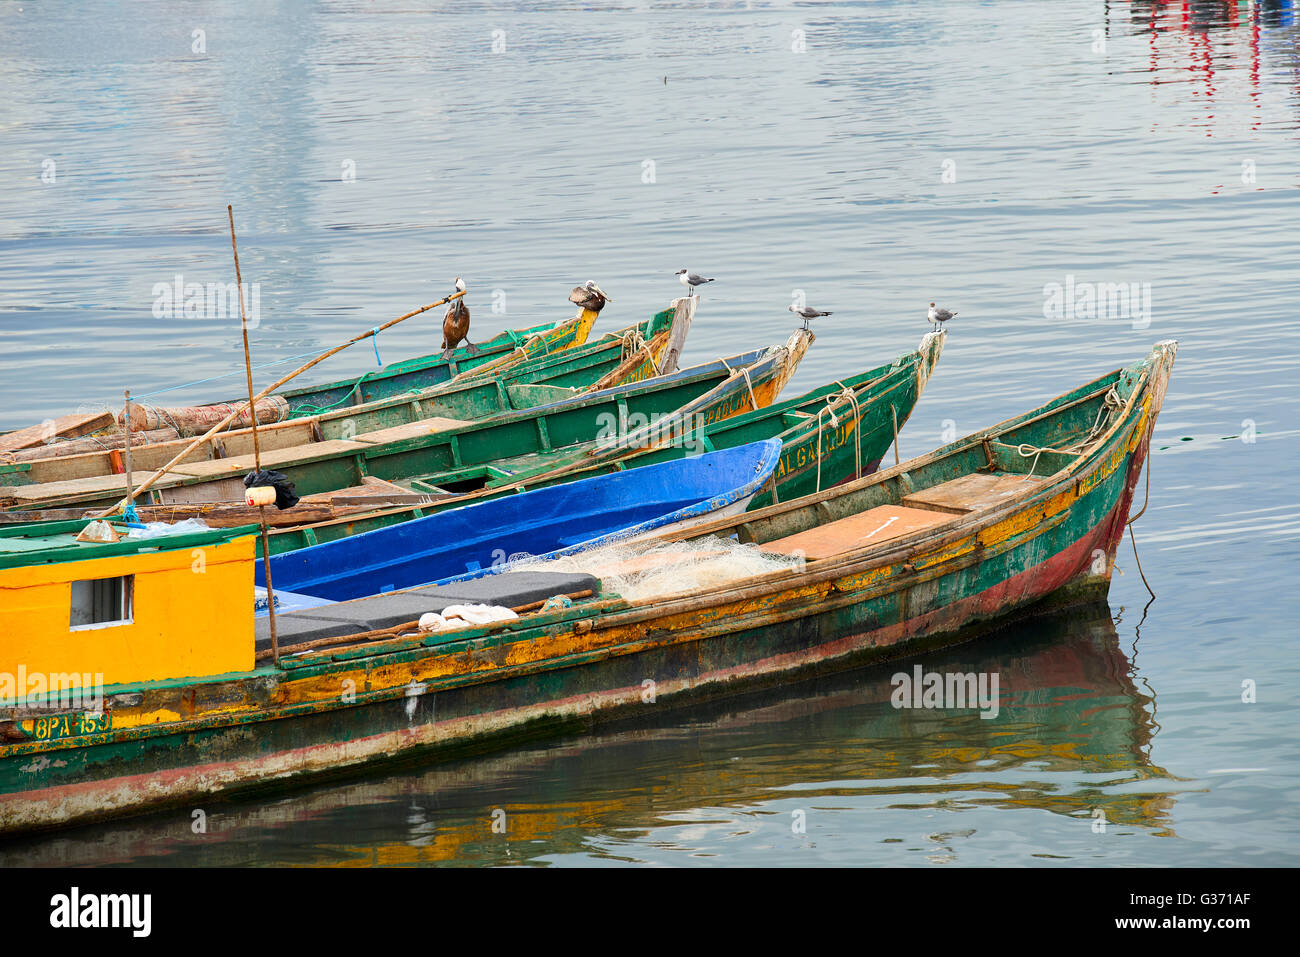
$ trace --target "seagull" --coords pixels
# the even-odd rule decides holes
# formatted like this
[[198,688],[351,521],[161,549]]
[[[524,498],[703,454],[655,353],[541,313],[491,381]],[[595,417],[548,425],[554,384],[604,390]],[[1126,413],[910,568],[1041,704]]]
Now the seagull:
[[830,316],[833,312],[825,311],[819,311],[807,306],[798,306],[791,304],[787,309],[803,320],[803,328],[808,329],[810,320],[820,317]]
[[[470,322],[470,313],[463,296],[454,300],[448,307],[443,324],[442,356],[449,359],[453,351],[462,340],[471,355],[479,353],[479,347],[469,342],[468,337]],[[466,286],[459,275],[455,281],[455,292],[462,293],[466,292]]]
[[947,309],[937,308],[934,302],[930,302],[927,318],[929,322],[941,329],[943,324],[955,317],[958,313],[948,311]]
[[570,295],[570,301],[585,309],[599,313],[606,303],[612,300],[599,286],[595,281],[589,280],[581,286],[574,288]]
[[684,268],[677,271],[676,275],[679,277],[679,281],[690,290],[694,295],[697,287],[705,283],[713,282],[714,278],[706,278],[699,274]]

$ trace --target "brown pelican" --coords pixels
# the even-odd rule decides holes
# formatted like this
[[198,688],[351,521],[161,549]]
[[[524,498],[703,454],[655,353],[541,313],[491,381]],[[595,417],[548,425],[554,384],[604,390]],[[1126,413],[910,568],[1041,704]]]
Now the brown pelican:
[[[443,321],[443,358],[450,358],[452,351],[463,341],[470,354],[477,354],[480,350],[477,346],[469,342],[468,335],[470,324],[470,311],[464,303],[464,297],[460,296],[449,305]],[[466,287],[460,276],[455,279],[455,290],[464,294]]]
[[600,312],[606,302],[612,300],[599,286],[595,281],[589,280],[581,286],[574,288],[570,295],[570,301],[575,303],[585,310]]

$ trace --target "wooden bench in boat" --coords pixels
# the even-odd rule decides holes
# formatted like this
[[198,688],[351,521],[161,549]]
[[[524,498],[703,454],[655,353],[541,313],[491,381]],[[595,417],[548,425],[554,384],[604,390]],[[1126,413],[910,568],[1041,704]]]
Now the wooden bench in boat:
[[1002,503],[1007,499],[1023,493],[1029,487],[1041,481],[1038,477],[1012,473],[974,473],[907,495],[902,500],[903,504],[914,508],[925,509],[957,515],[963,515]]
[[883,505],[792,535],[763,544],[760,550],[783,554],[802,553],[807,560],[816,560],[900,537],[912,532],[944,524],[966,514],[999,504],[1009,497],[1020,494],[1041,479],[1020,474],[1002,473],[973,473],[905,496],[900,505]]
[[352,441],[373,444],[384,443],[419,437],[475,424],[470,421],[445,417],[432,417],[408,423],[377,430],[359,433],[352,437]]
[[922,529],[928,528],[951,521],[953,516],[935,511],[894,505],[882,505],[815,528],[760,545],[762,551],[783,554],[802,554],[807,560],[818,560],[868,545],[877,544]]

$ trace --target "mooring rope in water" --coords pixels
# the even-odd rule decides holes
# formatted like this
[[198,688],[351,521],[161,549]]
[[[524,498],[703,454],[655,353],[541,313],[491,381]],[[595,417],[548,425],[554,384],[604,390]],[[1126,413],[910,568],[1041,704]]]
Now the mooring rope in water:
[[1149,500],[1151,465],[1151,440],[1153,432],[1154,422],[1148,429],[1147,438],[1147,449],[1144,503],[1142,509],[1134,516],[1127,521],[1126,526],[1129,532],[1131,544],[1134,552],[1135,560],[1141,578],[1153,600],[1157,597],[1146,578],[1140,563],[1134,532],[1132,527],[1145,512],[1149,504]]
[[[182,383],[145,393],[136,396],[137,401],[142,398],[148,398],[159,395],[222,379],[234,375],[239,375],[243,373],[243,369],[237,369],[230,372]],[[304,353],[289,356],[259,364],[253,367],[255,371],[283,363],[313,356],[318,353]]]

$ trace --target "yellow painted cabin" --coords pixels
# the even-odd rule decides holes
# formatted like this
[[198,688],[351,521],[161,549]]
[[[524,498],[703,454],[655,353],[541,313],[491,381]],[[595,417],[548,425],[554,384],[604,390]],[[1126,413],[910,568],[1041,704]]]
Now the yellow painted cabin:
[[[254,667],[253,574],[256,540],[252,528],[222,529],[106,543],[76,541],[87,521],[0,527],[0,675],[94,675],[108,685],[249,671]],[[128,526],[112,523],[119,535],[131,531]]]

